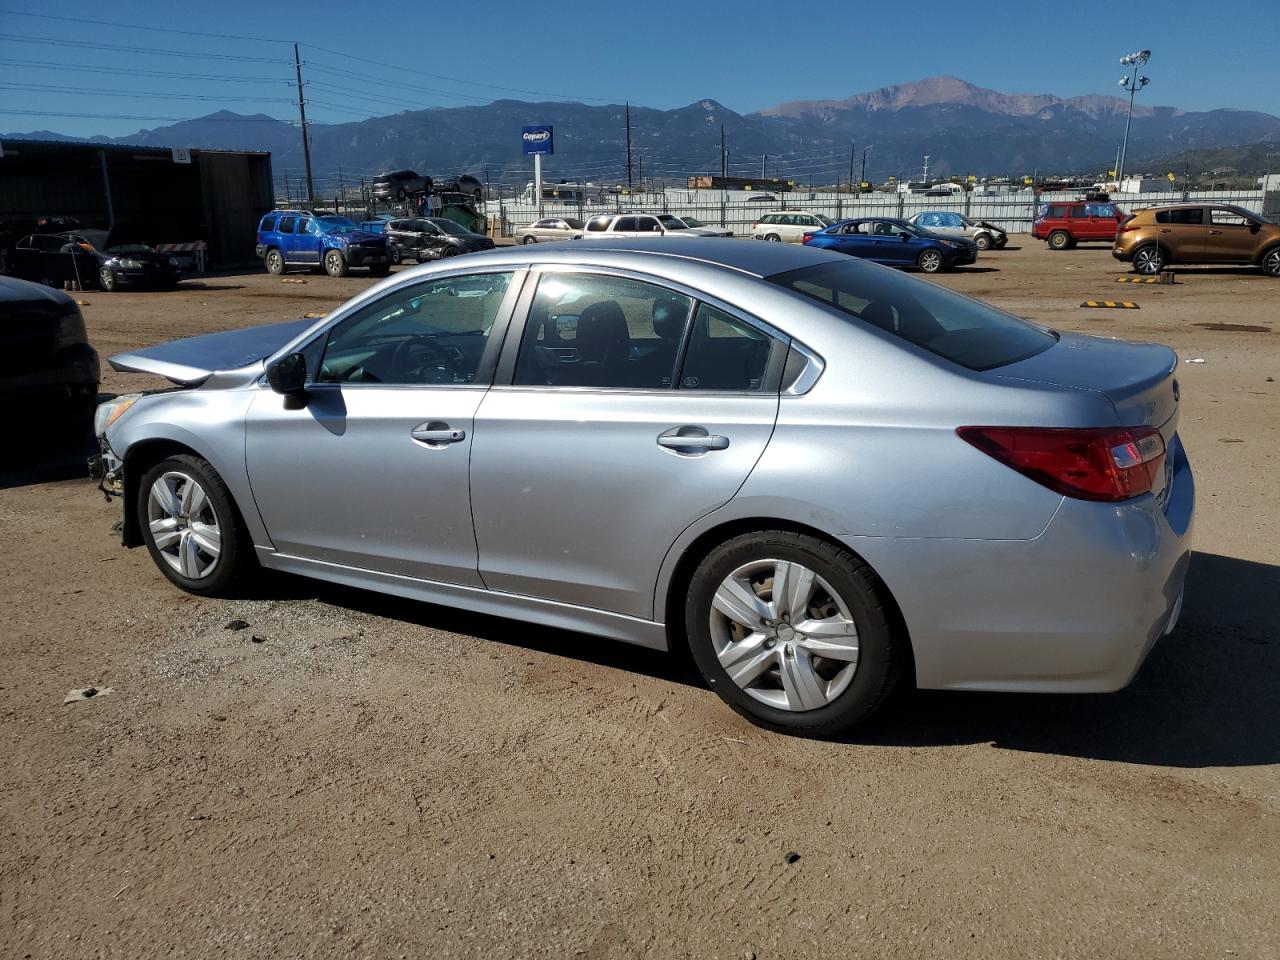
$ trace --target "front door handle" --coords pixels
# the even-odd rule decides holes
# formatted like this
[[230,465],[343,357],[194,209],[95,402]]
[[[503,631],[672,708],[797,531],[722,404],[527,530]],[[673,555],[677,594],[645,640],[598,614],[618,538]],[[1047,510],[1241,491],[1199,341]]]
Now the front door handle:
[[702,455],[709,451],[723,450],[729,448],[730,442],[728,437],[720,435],[712,435],[704,428],[696,426],[683,426],[666,431],[658,436],[656,442],[660,446],[680,454],[693,455]]
[[1209,230],[1208,232],[1209,236],[1222,235],[1222,231],[1218,230]]
[[410,435],[414,440],[422,442],[432,446],[441,446],[462,441],[466,436],[465,430],[452,428],[446,423],[439,421],[427,421],[411,430]]

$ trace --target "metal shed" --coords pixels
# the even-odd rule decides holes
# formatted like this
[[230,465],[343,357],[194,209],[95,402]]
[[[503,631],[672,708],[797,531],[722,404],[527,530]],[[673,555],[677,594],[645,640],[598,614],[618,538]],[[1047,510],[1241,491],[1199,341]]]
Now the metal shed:
[[207,264],[219,268],[253,263],[257,223],[273,206],[271,156],[264,152],[241,152],[81,142],[6,140],[0,141],[0,233],[33,232],[36,219],[43,217],[73,217],[89,228],[113,230],[120,238],[154,245],[204,242],[208,244]]

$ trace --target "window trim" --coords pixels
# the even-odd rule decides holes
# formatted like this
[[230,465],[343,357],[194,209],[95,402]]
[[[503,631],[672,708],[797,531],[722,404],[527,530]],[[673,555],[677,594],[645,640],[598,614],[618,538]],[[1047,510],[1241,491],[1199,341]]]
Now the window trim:
[[[552,391],[614,395],[684,395],[692,397],[732,396],[737,397],[778,397],[785,361],[793,338],[760,318],[704,292],[669,279],[631,270],[594,265],[561,263],[533,265],[528,269],[523,288],[505,332],[505,340],[489,389],[513,391]],[[583,274],[632,280],[656,286],[693,300],[691,310],[679,351],[672,384],[667,387],[623,387],[569,386],[549,384],[514,384],[514,371],[534,298],[542,276],[557,274]],[[698,306],[704,303],[719,310],[771,337],[775,341],[765,371],[765,382],[760,390],[680,390],[679,384],[692,325]]]
[[[404,390],[444,389],[487,390],[493,383],[493,377],[518,300],[522,296],[530,271],[525,265],[494,265],[484,269],[465,268],[460,265],[456,269],[413,279],[389,289],[378,291],[378,295],[355,298],[344,305],[338,313],[327,318],[323,325],[307,331],[265,360],[263,368],[276,360],[294,353],[303,353],[307,361],[306,391],[359,389]],[[336,326],[348,320],[374,302],[393,296],[399,296],[406,290],[426,283],[491,273],[510,273],[512,277],[497,311],[473,381],[465,384],[390,384],[316,381],[328,334]],[[265,370],[258,382],[260,387],[268,387]]]

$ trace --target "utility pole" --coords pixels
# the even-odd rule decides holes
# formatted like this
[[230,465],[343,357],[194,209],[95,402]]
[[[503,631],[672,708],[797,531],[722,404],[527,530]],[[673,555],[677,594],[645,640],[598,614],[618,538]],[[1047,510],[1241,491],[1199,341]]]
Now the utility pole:
[[643,154],[638,154],[638,178],[640,185],[640,189],[644,191],[643,162]]
[[294,43],[295,57],[295,67],[297,83],[298,99],[306,175],[308,204],[309,208],[314,206],[314,188],[310,154],[308,123],[305,114],[305,105],[298,44]]
[[926,186],[928,185],[928,171],[930,155],[923,155],[923,180]]
[[631,192],[633,184],[632,173],[632,157],[631,130],[629,108],[629,101],[625,106],[626,149],[626,160],[628,191]]
[[853,193],[853,183],[854,167],[856,151],[856,142],[851,145],[851,150],[849,170],[849,178],[850,192]]
[[866,179],[866,157],[868,148],[864,148],[862,152],[861,162],[860,183]]
[[761,156],[762,157],[761,178],[762,180],[767,178],[767,154]]
[[720,130],[721,177],[722,183],[721,220],[721,227],[725,226],[725,220],[726,214],[725,207],[727,200],[726,188],[727,166],[727,158],[725,144],[725,134],[724,125],[721,123]]
[[[338,165],[338,195],[342,202],[345,203],[345,188],[341,165]],[[339,212],[336,208],[335,213]]]

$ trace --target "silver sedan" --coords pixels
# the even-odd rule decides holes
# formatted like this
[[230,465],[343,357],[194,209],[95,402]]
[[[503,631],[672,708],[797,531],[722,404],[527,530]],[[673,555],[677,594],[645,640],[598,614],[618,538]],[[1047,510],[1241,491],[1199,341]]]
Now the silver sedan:
[[375,285],[324,319],[202,336],[111,358],[115,368],[164,374],[185,389],[116,399],[98,409],[101,457],[93,467],[104,489],[122,496],[124,544],[146,547],[167,579],[189,592],[218,596],[262,567],[659,648],[687,647],[712,690],[756,724],[808,735],[832,735],[867,717],[904,680],[929,688],[1080,692],[1122,688],[1177,618],[1190,550],[1195,484],[1179,437],[1176,356],[1166,347],[1054,332],[888,268],[805,247],[707,239],[618,241],[496,251],[407,270]]
[[581,238],[583,230],[583,221],[572,218],[544,218],[529,225],[517,228],[513,234],[517,243],[525,244]]

